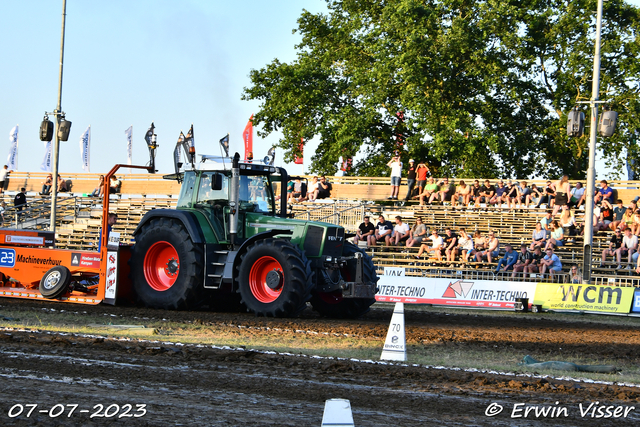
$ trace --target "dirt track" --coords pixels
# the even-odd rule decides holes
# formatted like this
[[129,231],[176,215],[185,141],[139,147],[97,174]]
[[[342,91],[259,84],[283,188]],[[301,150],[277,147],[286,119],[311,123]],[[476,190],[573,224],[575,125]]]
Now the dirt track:
[[[356,426],[468,425],[584,425],[586,421],[596,425],[637,425],[640,421],[640,388],[592,384],[436,369],[414,366],[387,365],[256,352],[37,333],[0,332],[0,389],[3,395],[0,417],[1,425],[209,425],[320,426],[325,399],[343,398],[350,399]],[[542,315],[536,319],[511,317],[507,322],[504,317],[408,311],[406,316],[408,344],[446,345],[466,349],[515,347],[528,354],[553,353],[561,346],[568,351],[589,354],[593,359],[636,360],[640,335],[631,327],[559,321],[551,315]],[[391,309],[376,308],[366,318],[356,321],[332,321],[318,318],[310,309],[299,319],[262,319],[243,314],[187,313],[99,306],[81,308],[130,317],[161,317],[169,320],[250,326],[253,332],[286,335],[300,329],[385,338]],[[605,405],[639,408],[627,411],[627,418],[593,419],[590,412],[581,418],[580,403],[584,411],[593,402]],[[536,417],[532,411],[526,419],[509,417],[516,403],[558,410],[565,406],[568,417]],[[26,418],[27,406],[21,416],[10,418],[8,413],[15,404],[39,404],[30,417]],[[2,305],[25,310],[41,310],[41,304],[2,300]],[[484,413],[492,402],[501,405],[505,410],[493,418]],[[134,405],[128,415],[142,415],[136,404],[145,404],[146,415],[116,418],[126,412],[126,404]],[[99,409],[98,404],[104,405],[101,415],[110,406],[111,418],[89,418]],[[57,405],[79,405],[69,418],[70,406],[57,418],[50,417],[63,408]]]

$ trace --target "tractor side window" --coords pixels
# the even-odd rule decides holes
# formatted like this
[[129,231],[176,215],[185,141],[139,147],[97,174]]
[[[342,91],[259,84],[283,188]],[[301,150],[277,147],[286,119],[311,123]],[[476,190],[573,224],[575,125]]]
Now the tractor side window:
[[198,191],[197,202],[198,204],[209,203],[210,201],[227,202],[228,200],[228,179],[222,174],[214,172],[206,172],[201,175]]
[[185,174],[177,206],[179,208],[192,208],[192,200],[194,192],[194,188],[196,179],[195,173],[189,172]]
[[271,208],[273,205],[273,194],[267,178],[266,176],[241,176],[240,182],[239,195],[240,209],[251,212],[256,212],[271,213]]

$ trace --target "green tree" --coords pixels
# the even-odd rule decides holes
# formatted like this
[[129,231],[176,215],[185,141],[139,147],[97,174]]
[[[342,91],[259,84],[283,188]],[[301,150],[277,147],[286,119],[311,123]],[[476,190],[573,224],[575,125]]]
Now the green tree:
[[[314,172],[333,173],[339,156],[352,156],[362,149],[366,156],[354,166],[360,175],[383,175],[389,156],[400,147],[405,163],[409,157],[424,159],[436,175],[477,176],[522,176],[568,173],[575,178],[584,176],[587,138],[570,139],[566,137],[566,113],[578,100],[590,97],[595,1],[579,0],[568,3],[551,0],[508,1],[432,0],[328,0],[329,14],[302,13],[297,31],[302,35],[296,60],[287,65],[276,60],[259,70],[251,70],[252,85],[244,90],[243,98],[262,101],[253,123],[262,125],[263,136],[279,129],[284,135],[279,142],[289,160],[297,152],[300,141],[320,137],[319,149],[312,159]],[[638,80],[637,10],[618,0],[606,2],[606,16],[618,25],[608,25],[603,32],[603,97],[611,100],[612,107],[637,108],[638,88],[629,83]],[[625,137],[633,127],[627,120],[616,137],[602,145],[607,155],[617,159],[625,148]],[[397,112],[404,112],[403,128],[398,128]],[[405,146],[399,147],[397,137],[401,130]]]

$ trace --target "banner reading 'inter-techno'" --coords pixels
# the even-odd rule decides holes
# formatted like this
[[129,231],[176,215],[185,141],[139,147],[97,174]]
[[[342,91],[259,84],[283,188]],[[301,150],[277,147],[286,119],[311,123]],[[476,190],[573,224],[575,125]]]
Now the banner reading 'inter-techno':
[[538,283],[535,295],[534,304],[542,305],[543,309],[556,310],[572,310],[602,312],[619,313],[629,313],[631,308],[635,287],[629,287],[582,284],[566,284]]
[[405,268],[386,267],[378,283],[379,290],[376,296],[376,301],[387,302],[395,302],[472,307],[499,308],[514,308],[515,298],[528,298],[533,300],[536,289],[536,283],[497,281],[452,279],[448,278],[427,278],[411,276],[405,276]]

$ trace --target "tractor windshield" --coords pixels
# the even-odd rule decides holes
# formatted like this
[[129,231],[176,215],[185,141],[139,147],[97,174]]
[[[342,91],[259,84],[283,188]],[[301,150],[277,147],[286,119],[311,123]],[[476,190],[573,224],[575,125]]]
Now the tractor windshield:
[[266,176],[259,175],[249,176],[240,176],[239,195],[240,209],[251,212],[272,213],[274,202],[272,189]]

